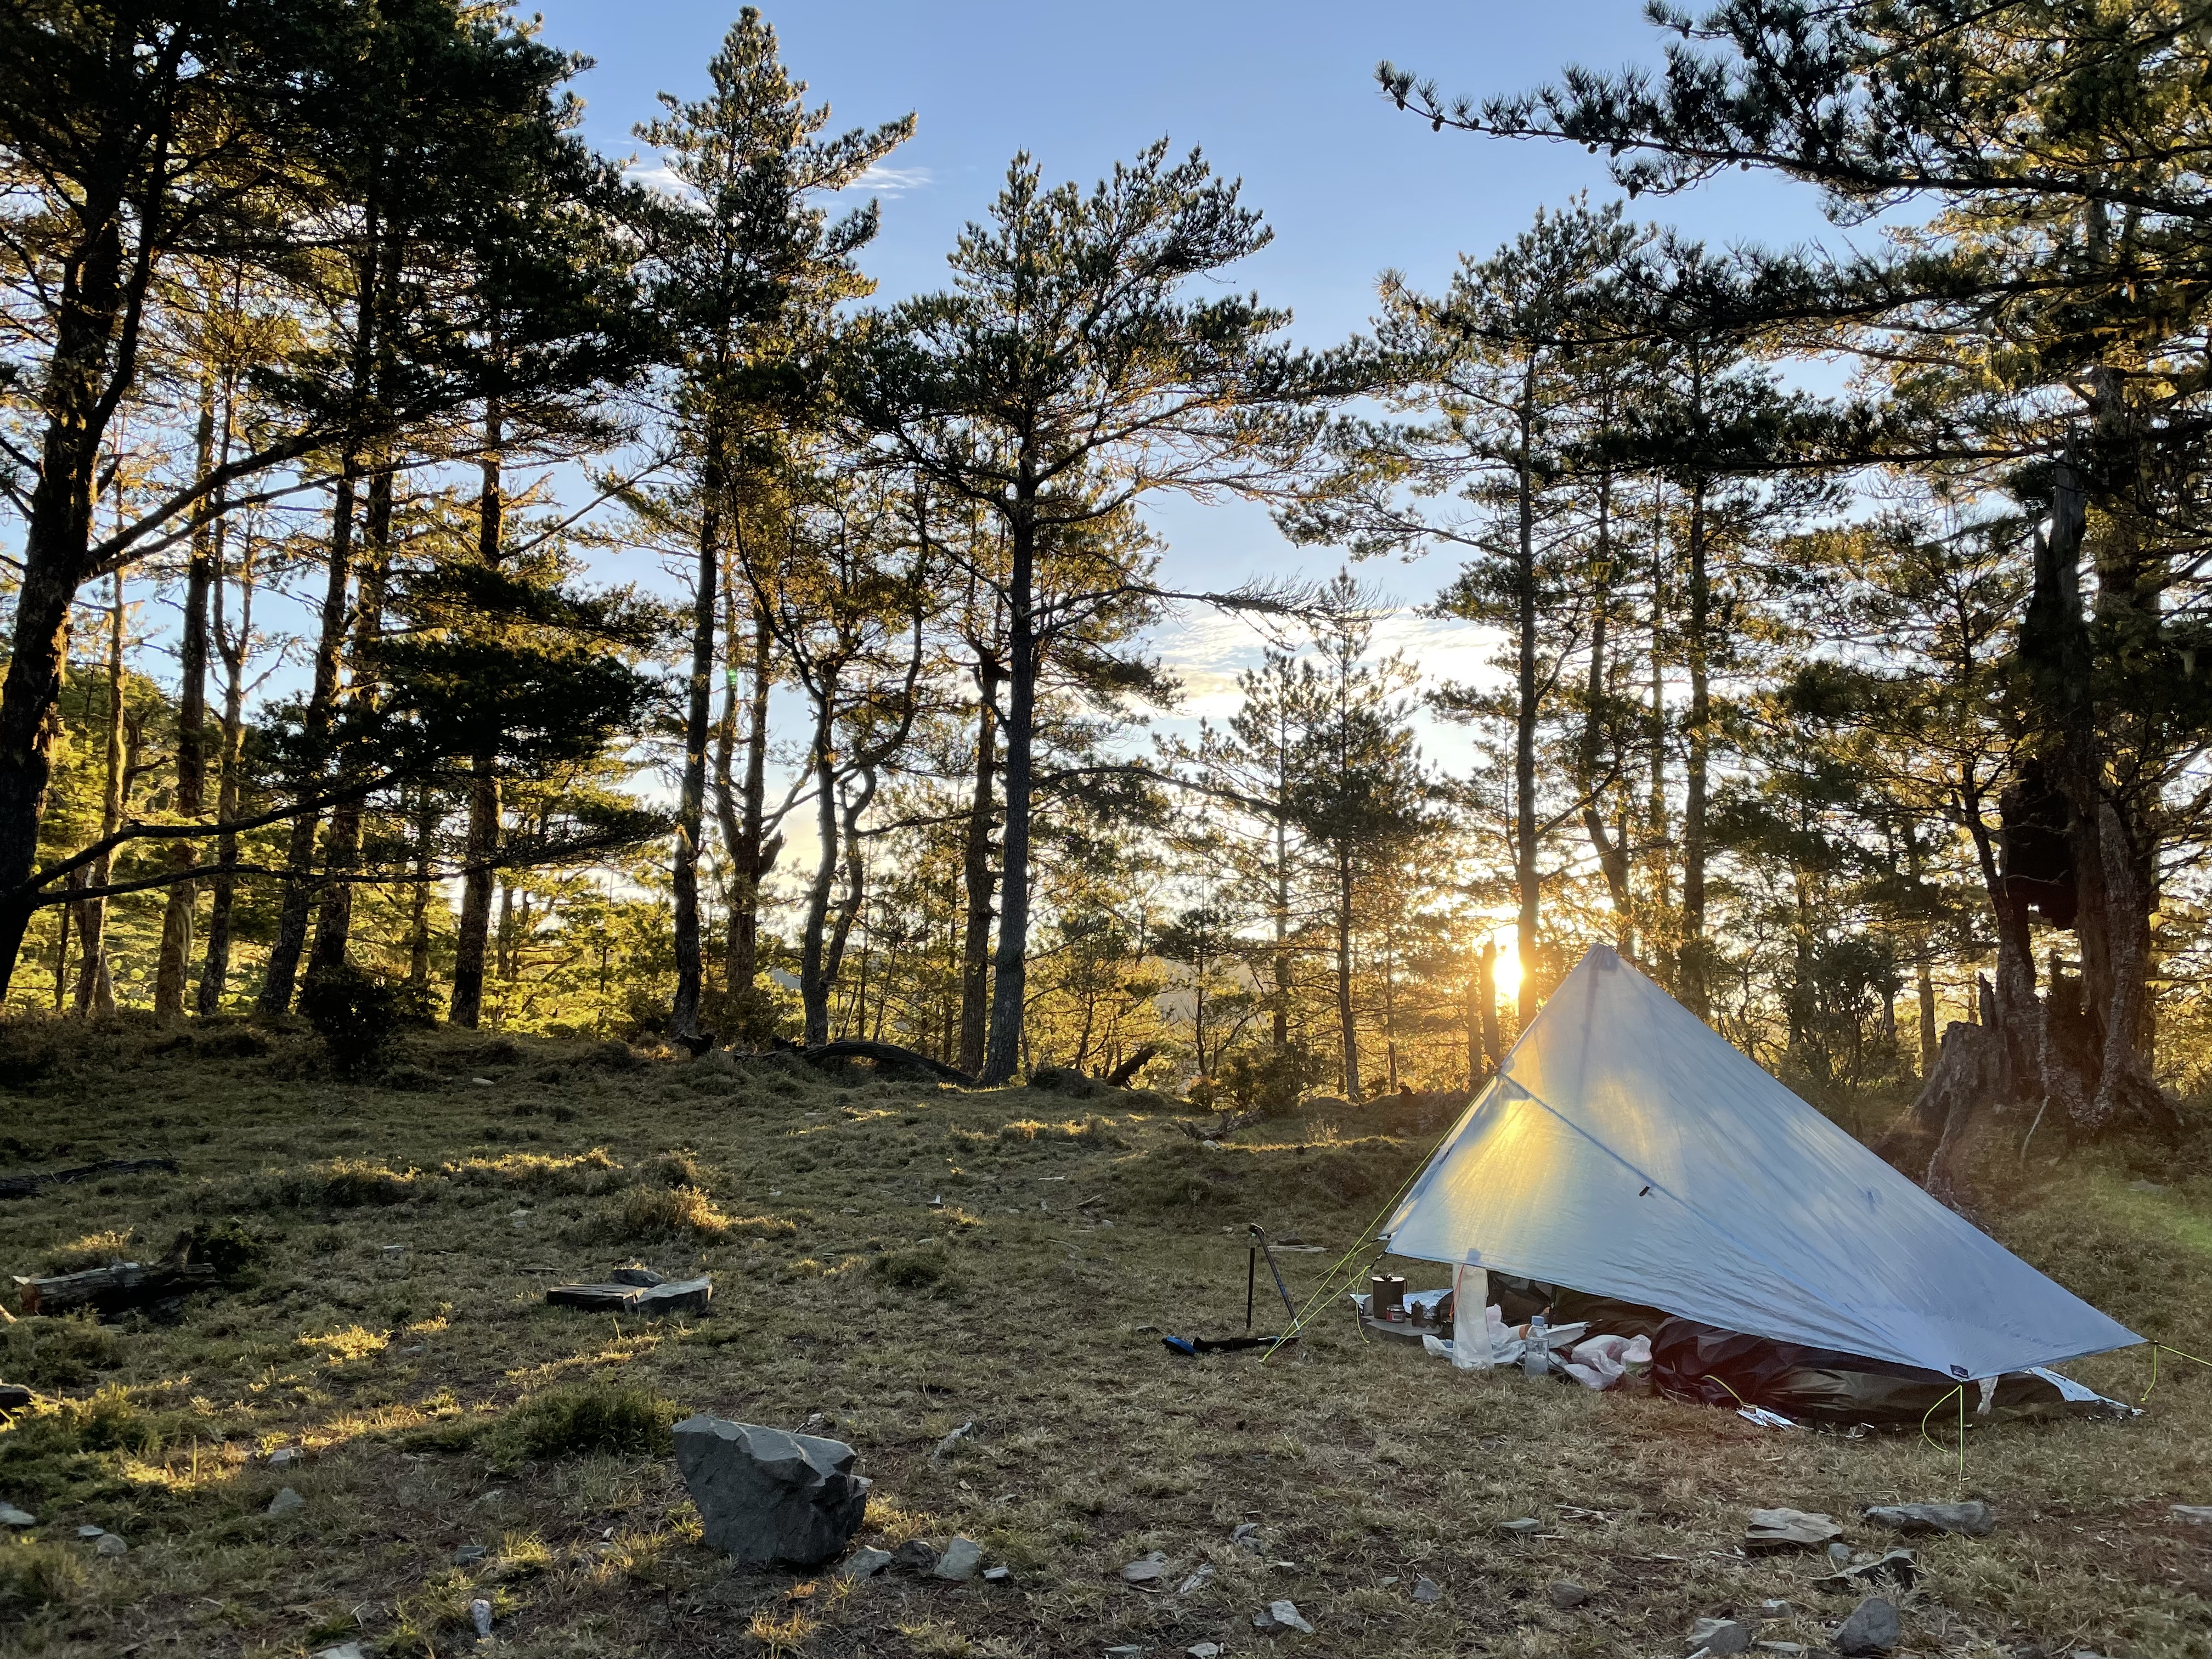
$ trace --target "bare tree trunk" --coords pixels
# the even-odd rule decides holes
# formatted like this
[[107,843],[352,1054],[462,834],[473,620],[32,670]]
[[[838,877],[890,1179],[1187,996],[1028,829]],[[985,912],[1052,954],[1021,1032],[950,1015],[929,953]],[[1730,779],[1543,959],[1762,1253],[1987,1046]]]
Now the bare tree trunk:
[[966,904],[961,961],[958,1066],[972,1075],[979,1073],[984,1062],[988,1012],[991,921],[994,915],[994,876],[991,860],[993,825],[996,811],[994,783],[997,762],[996,703],[1000,678],[996,659],[988,652],[979,652],[975,668],[979,693],[977,745],[973,790],[963,847],[963,881]]
[[1026,1008],[1026,948],[1029,927],[1034,726],[1042,641],[1036,635],[1035,613],[1036,511],[1040,486],[1032,471],[1033,459],[1025,446],[1018,459],[1014,507],[1010,518],[1009,627],[1009,702],[1006,722],[1005,821],[1002,846],[1002,885],[991,1020],[981,1083],[1000,1087],[1012,1081],[1021,1064]]
[[[119,571],[112,576],[106,677],[106,766],[101,836],[112,837],[121,824],[125,781],[125,607],[123,576]],[[81,969],[75,997],[76,1012],[81,1017],[92,1012],[108,1014],[114,1011],[112,971],[105,944],[106,899],[94,897],[82,902],[81,922]],[[89,867],[88,884],[94,889],[108,884],[112,874],[112,853],[103,852]]]
[[720,420],[710,416],[702,441],[702,495],[684,762],[672,860],[674,904],[673,946],[678,980],[668,1026],[669,1035],[678,1039],[696,1037],[703,981],[698,872],[711,726],[711,687],[717,614],[717,583],[720,571],[724,473]]
[[1705,481],[1700,477],[1692,486],[1687,541],[1689,559],[1686,653],[1690,678],[1683,854],[1682,915],[1680,976],[1681,1000],[1702,1019],[1709,1019],[1711,1012],[1711,948],[1706,936],[1706,863],[1708,849],[1708,793],[1712,714],[1710,684],[1711,585],[1708,558]]
[[1523,1030],[1534,1017],[1544,988],[1538,981],[1540,888],[1539,873],[1535,755],[1538,722],[1537,660],[1537,592],[1534,521],[1533,431],[1535,416],[1536,359],[1532,354],[1526,368],[1520,405],[1516,477],[1517,531],[1515,557],[1516,691],[1514,774],[1515,801],[1514,835],[1517,951],[1521,973],[1517,992],[1517,1023]]
[[[251,650],[252,601],[255,577],[254,548],[250,534],[244,538],[239,574],[240,605],[238,633],[231,636],[224,627],[222,543],[216,542],[217,564],[213,573],[211,632],[213,646],[224,665],[224,692],[216,811],[217,821],[228,823],[239,817],[246,664]],[[197,1012],[204,1018],[219,1012],[227,988],[236,877],[221,872],[212,879],[206,950],[196,999]],[[225,831],[217,837],[217,864],[228,866],[236,863],[239,842],[235,832]]]
[[1352,909],[1354,893],[1352,863],[1350,847],[1340,841],[1336,851],[1335,939],[1336,949],[1336,996],[1341,1049],[1341,1084],[1347,1099],[1358,1103],[1363,1095],[1357,1027],[1352,995]]
[[426,781],[417,785],[417,805],[414,824],[415,848],[414,873],[410,907],[408,986],[421,1000],[417,1006],[427,1012],[430,977],[431,931],[429,921],[433,840],[437,821],[430,784]]
[[1625,837],[1616,842],[1605,818],[1597,774],[1610,697],[1607,654],[1612,605],[1613,574],[1611,537],[1612,476],[1609,470],[1601,473],[1595,556],[1591,577],[1592,635],[1585,687],[1585,713],[1577,750],[1577,787],[1583,798],[1582,821],[1605,881],[1613,916],[1617,947],[1625,957],[1635,956],[1635,930],[1627,848]]
[[[375,698],[374,653],[382,632],[385,592],[392,550],[396,458],[386,453],[384,463],[370,479],[353,630],[353,664],[347,693],[357,706]],[[331,879],[324,884],[308,972],[328,971],[343,967],[348,960],[356,884],[343,879]],[[333,878],[357,872],[368,809],[366,801],[356,797],[342,802],[333,810],[324,848],[324,868]],[[361,763],[356,756],[343,762],[349,770]]]
[[1669,816],[1667,793],[1667,717],[1664,680],[1666,617],[1668,603],[1663,481],[1654,481],[1650,616],[1649,649],[1649,782],[1645,834],[1649,848],[1649,906],[1644,931],[1651,963],[1665,983],[1677,982],[1672,967],[1667,913],[1670,902]]
[[[204,811],[208,617],[210,573],[221,559],[217,542],[224,532],[222,503],[212,496],[194,514],[190,538],[179,644],[180,679],[174,763],[174,811],[181,820],[197,819]],[[155,1010],[157,1019],[167,1024],[182,1018],[198,886],[193,881],[178,880],[167,889],[156,971]],[[216,435],[217,380],[212,368],[204,372],[195,458],[200,477],[228,459],[231,433],[228,396],[224,395],[220,446]],[[172,871],[188,869],[198,860],[198,851],[191,841],[180,840],[170,845],[167,855]]]
[[828,1041],[830,988],[825,972],[825,929],[840,854],[840,825],[835,726],[838,680],[835,668],[824,667],[815,687],[815,726],[809,763],[814,775],[818,848],[817,869],[809,889],[802,929],[799,977],[804,1022],[804,1042],[808,1048],[819,1047]]

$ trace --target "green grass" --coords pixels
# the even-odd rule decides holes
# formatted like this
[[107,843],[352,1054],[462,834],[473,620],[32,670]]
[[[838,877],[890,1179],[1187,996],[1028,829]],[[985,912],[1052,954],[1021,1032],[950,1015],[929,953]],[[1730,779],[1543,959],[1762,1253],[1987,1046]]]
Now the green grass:
[[[790,1066],[693,1064],[599,1046],[410,1034],[393,1088],[329,1078],[302,1036],[221,1028],[164,1054],[150,1029],[131,1022],[0,1032],[9,1168],[166,1152],[181,1171],[61,1187],[0,1207],[0,1272],[117,1250],[155,1255],[188,1228],[239,1252],[224,1289],[191,1299],[176,1319],[30,1320],[0,1327],[0,1376],[40,1390],[39,1406],[0,1432],[0,1497],[38,1513],[33,1536],[0,1539],[0,1654],[289,1659],[349,1639],[384,1656],[468,1651],[467,1603],[492,1600],[507,1659],[727,1654],[1060,1656],[1135,1644],[1169,1659],[1202,1639],[1247,1654],[1574,1656],[1675,1654],[1692,1620],[1786,1598],[1802,1611],[1760,1632],[1818,1649],[1848,1603],[1811,1589],[1815,1563],[1733,1553],[1751,1506],[1825,1509],[1865,1548],[1888,1542],[1856,1515],[1881,1499],[1983,1496],[2002,1516],[1995,1537],[1918,1545],[1929,1574],[1905,1608],[1909,1652],[1983,1659],[2028,1645],[2158,1659],[2212,1655],[2212,1534],[2169,1522],[2168,1504],[2212,1503],[2212,1373],[2170,1361],[2142,1420],[1976,1430],[1965,1468],[1916,1437],[1772,1434],[1717,1411],[1455,1374],[1414,1350],[1364,1346],[1335,1305],[1294,1354],[1173,1360],[1157,1334],[1242,1328],[1247,1222],[1331,1248],[1283,1260],[1301,1295],[1417,1164],[1436,1130],[1346,1110],[1269,1122],[1218,1152],[1197,1148],[1158,1097],[963,1091]],[[1018,1573],[1010,1588],[730,1569],[708,1549],[666,1449],[668,1422],[691,1409],[837,1435],[876,1481],[864,1538],[880,1546],[965,1531]],[[2185,1158],[2168,1178],[2112,1154],[2022,1169],[1996,1124],[1973,1189],[1984,1224],[2134,1328],[2212,1358],[2212,1182]],[[649,1322],[545,1308],[543,1290],[630,1261],[716,1279],[711,1316]],[[1187,1598],[1128,1589],[1119,1568],[1152,1548],[1215,1577]],[[1275,1597],[1293,1598],[1320,1631],[1310,1642],[1255,1637],[1250,1615]],[[2150,1371],[2141,1351],[2073,1368],[2107,1391],[2142,1392]],[[126,1537],[129,1554],[100,1559],[75,1536],[88,1522]],[[1495,1523],[1526,1513],[1557,1535],[1516,1540]],[[1571,1577],[1593,1594],[1561,1613],[1545,1591]],[[1261,1523],[1262,1556],[1229,1546],[1244,1519]],[[308,1500],[293,1516],[265,1514],[285,1485]],[[935,1461],[946,1431],[972,1419],[976,1434]],[[1433,1607],[1409,1599],[1422,1575],[1445,1589]]]

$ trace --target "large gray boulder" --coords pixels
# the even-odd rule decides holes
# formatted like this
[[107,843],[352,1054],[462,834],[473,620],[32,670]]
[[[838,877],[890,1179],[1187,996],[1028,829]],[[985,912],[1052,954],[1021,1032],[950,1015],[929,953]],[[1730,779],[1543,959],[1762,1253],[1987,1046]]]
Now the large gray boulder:
[[702,1520],[705,1540],[742,1563],[781,1560],[800,1565],[817,1565],[837,1556],[861,1526],[871,1481],[850,1473],[855,1449],[836,1440],[697,1414],[678,1424],[673,1430],[677,1463]]

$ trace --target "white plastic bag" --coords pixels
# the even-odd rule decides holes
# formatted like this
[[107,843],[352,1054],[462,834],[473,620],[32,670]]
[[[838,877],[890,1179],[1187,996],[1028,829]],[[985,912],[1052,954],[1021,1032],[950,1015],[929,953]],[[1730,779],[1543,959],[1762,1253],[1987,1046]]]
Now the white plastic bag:
[[1456,1369],[1487,1371],[1492,1368],[1494,1345],[1489,1322],[1498,1310],[1487,1306],[1488,1277],[1486,1268],[1467,1262],[1455,1271],[1455,1322],[1450,1356]]

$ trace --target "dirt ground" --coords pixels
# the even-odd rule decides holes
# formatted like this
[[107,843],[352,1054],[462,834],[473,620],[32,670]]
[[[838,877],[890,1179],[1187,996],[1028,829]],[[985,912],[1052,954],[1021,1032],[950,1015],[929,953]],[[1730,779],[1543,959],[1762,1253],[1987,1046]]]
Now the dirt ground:
[[[1948,1441],[1762,1430],[1723,1411],[1453,1371],[1413,1348],[1364,1345],[1337,1301],[1293,1354],[1172,1358],[1159,1333],[1231,1334],[1243,1328],[1248,1221],[1315,1247],[1283,1258],[1301,1296],[1353,1243],[1443,1127],[1313,1115],[1245,1132],[1233,1150],[1200,1150],[1158,1097],[963,1090],[771,1061],[685,1060],[602,1046],[422,1033],[377,1085],[331,1079],[308,1040],[222,1024],[175,1036],[131,1022],[0,1032],[0,1175],[112,1157],[173,1156],[179,1171],[112,1176],[0,1202],[0,1272],[25,1274],[161,1255],[193,1226],[224,1282],[159,1317],[22,1319],[0,1328],[0,1378],[38,1391],[0,1435],[0,1498],[37,1516],[0,1539],[0,1652],[63,1656],[301,1656],[351,1642],[370,1655],[476,1652],[468,1603],[490,1601],[500,1656],[1177,1654],[1213,1642],[1227,1655],[1675,1655],[1698,1616],[1745,1617],[1763,1640],[1821,1650],[1853,1601],[1813,1588],[1825,1559],[1737,1552],[1750,1507],[1826,1510],[1863,1550],[1899,1542],[1858,1517],[1879,1501],[1981,1497],[2001,1517],[1990,1538],[1912,1540],[1925,1573],[1903,1605],[1906,1653],[2212,1656],[2212,1528],[2176,1522],[2170,1504],[2212,1503],[2212,1373],[2171,1358],[2140,1419],[1977,1429],[1960,1476]],[[2145,1176],[2111,1154],[2020,1169],[1997,1123],[1977,1190],[1984,1225],[2133,1328],[2212,1358],[2212,1180]],[[692,1410],[836,1435],[874,1480],[863,1542],[974,1537],[1006,1583],[731,1568],[707,1547],[666,1448],[665,1423]],[[715,1279],[711,1314],[653,1323],[547,1308],[544,1290],[631,1262]],[[2069,1368],[2106,1392],[2139,1397],[2151,1374],[2142,1350]],[[1164,1592],[1130,1589],[1120,1569],[1156,1550],[1171,1565]],[[1259,1634],[1256,1611],[1291,1600],[1316,1633]],[[1258,1523],[1259,1554],[1231,1543],[1243,1522]]]

